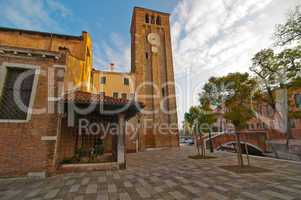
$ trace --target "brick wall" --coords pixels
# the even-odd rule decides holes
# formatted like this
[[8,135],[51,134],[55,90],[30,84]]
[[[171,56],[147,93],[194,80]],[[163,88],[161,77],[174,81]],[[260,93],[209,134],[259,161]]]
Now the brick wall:
[[[41,141],[42,136],[56,136],[56,131],[57,119],[56,114],[47,114],[47,112],[39,115],[32,115],[31,121],[24,123],[0,123],[0,176],[13,176],[24,175],[30,172],[36,172],[50,170],[53,156],[53,152],[55,144],[55,141]],[[51,59],[36,58],[4,57],[0,56],[0,68],[3,62],[35,65],[40,66],[40,70],[44,71],[47,75],[39,75],[38,83],[34,103],[34,108],[47,108],[48,102],[47,73],[48,69],[52,68],[53,64],[63,64],[63,61],[55,61]]]
[[[135,75],[135,86],[140,90],[135,92],[138,97],[138,101],[142,102],[145,106],[144,110],[151,111],[155,111],[155,113],[147,114],[143,114],[141,118],[142,123],[147,120],[152,127],[147,128],[142,126],[140,132],[141,147],[151,148],[158,147],[175,147],[179,146],[178,130],[175,134],[170,134],[167,132],[161,134],[157,127],[161,125],[169,125],[173,124],[177,126],[176,100],[175,95],[175,86],[172,84],[165,85],[168,83],[174,83],[174,76],[172,55],[170,27],[169,18],[169,14],[163,13],[141,8],[135,8],[133,14],[131,31],[132,37],[132,71]],[[148,41],[148,35],[151,33],[157,33],[160,38],[160,45],[157,53],[152,52],[152,46]],[[144,22],[147,15],[156,17],[161,17],[161,25]],[[161,108],[161,104],[164,99],[165,105],[171,113],[164,113]],[[155,86],[144,85],[144,87],[140,87],[144,83],[148,83],[152,82]],[[148,97],[153,96],[153,98]]]

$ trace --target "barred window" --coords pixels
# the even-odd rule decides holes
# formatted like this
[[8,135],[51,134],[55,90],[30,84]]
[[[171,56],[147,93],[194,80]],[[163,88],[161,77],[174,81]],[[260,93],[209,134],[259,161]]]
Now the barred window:
[[[0,120],[26,120],[28,113],[28,108],[30,104],[31,97],[33,86],[35,71],[36,70],[30,69],[17,68],[11,67],[6,67],[6,75],[0,98]],[[23,80],[20,85],[16,84],[18,79],[21,75],[25,75]],[[19,102],[15,102],[14,97],[14,90],[20,97]]]
[[102,84],[106,84],[106,77],[101,77],[100,83]]

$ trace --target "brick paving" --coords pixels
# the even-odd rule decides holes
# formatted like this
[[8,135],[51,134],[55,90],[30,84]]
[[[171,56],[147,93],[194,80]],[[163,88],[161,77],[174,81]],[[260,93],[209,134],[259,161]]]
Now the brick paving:
[[255,166],[272,170],[268,172],[257,174],[236,174],[219,168],[219,166],[231,165],[236,164],[236,159],[235,155],[224,153],[216,153],[217,159],[199,160],[192,160],[186,157],[193,154],[193,147],[183,147],[179,149],[157,150],[128,155],[128,169],[123,171],[88,172],[68,174],[52,177],[42,180],[0,180],[0,200],[21,199],[64,199],[87,200],[91,199],[98,200],[132,200],[141,199],[148,200],[153,199],[157,200],[161,199],[170,200],[184,200],[215,199],[219,200],[228,199],[261,199],[263,200],[276,199],[294,200],[301,199],[301,164],[289,162],[258,158],[251,158],[251,163]]

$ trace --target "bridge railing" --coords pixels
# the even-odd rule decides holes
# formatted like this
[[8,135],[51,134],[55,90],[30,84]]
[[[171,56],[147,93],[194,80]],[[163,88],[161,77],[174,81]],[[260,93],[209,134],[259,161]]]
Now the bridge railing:
[[[267,132],[265,131],[241,131],[240,134],[240,138],[242,143],[247,143],[254,146],[263,151],[266,151],[267,147],[266,145],[267,137]],[[224,133],[226,132],[219,132],[221,133],[216,133],[211,137],[213,146],[215,149],[227,143],[232,142],[236,142],[236,133],[238,132],[230,132]],[[209,137],[205,137],[207,138],[204,138],[204,142],[207,149],[208,149],[209,145]]]

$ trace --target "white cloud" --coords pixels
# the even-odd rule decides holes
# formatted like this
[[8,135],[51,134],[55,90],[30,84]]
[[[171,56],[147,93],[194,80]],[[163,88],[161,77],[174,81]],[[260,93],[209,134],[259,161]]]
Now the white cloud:
[[115,70],[117,71],[121,71],[126,72],[130,70],[131,62],[131,54],[130,45],[125,41],[123,37],[116,33],[112,33],[109,41],[102,41],[98,42],[98,41],[94,42],[94,66],[97,68],[106,70],[107,68],[108,70],[108,66],[111,62],[115,64]]
[[[183,113],[193,104],[197,102],[197,93],[200,92],[201,86],[207,81],[210,76],[216,76],[236,71],[247,71],[250,65],[250,61],[253,55],[262,48],[270,47],[272,41],[271,37],[274,30],[275,24],[283,22],[288,9],[301,1],[299,0],[186,0],[179,0],[177,5],[172,14],[172,40],[174,52],[174,63],[175,67],[176,83],[180,86],[177,90],[178,98],[179,117],[180,121],[183,120]],[[0,23],[3,25],[12,25],[16,27],[35,30],[40,30],[63,31],[59,22],[55,21],[56,17],[69,17],[73,13],[57,0],[11,0],[5,1],[1,1]],[[110,41],[94,41],[94,61],[95,67],[102,69],[107,69],[108,64],[112,62],[116,64],[116,70],[123,71],[129,71],[130,67],[130,45],[124,38],[117,34],[112,34]],[[94,25],[100,27],[99,22]]]
[[44,1],[46,0],[9,0],[11,1],[1,2],[1,7],[0,22],[14,26],[20,28],[36,30],[50,29],[53,30],[60,30],[60,24],[55,21],[51,14],[58,12],[59,16],[65,17],[71,15],[71,11],[62,5],[62,4],[55,0],[50,1],[50,0]]
[[48,0],[46,1],[50,9],[54,11],[57,11],[61,16],[66,17],[71,16],[72,14],[71,10],[70,10],[67,8],[62,4],[56,0]]
[[[202,85],[207,81],[210,76],[216,76],[237,71],[243,72],[248,70],[252,56],[261,49],[271,47],[272,42],[271,38],[274,30],[275,24],[281,23],[285,20],[287,9],[297,4],[299,0],[213,0],[180,0],[172,15],[172,36],[176,83],[182,87],[177,90],[178,95],[179,121],[183,120],[183,113],[188,110],[191,105],[197,103],[197,93],[200,92]],[[189,91],[188,94],[181,94],[181,91]]]

